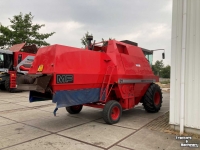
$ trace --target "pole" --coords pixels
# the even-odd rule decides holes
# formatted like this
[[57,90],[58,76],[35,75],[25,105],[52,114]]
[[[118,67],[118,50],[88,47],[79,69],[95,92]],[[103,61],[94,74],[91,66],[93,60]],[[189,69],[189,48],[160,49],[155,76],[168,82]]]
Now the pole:
[[186,14],[187,4],[187,0],[183,0],[183,4],[182,6],[183,12],[182,16],[183,14],[183,19],[182,36],[182,42],[181,59],[181,83],[180,98],[181,98],[180,101],[180,134],[182,135],[184,132],[184,116],[185,118],[184,114],[185,100],[185,56],[186,40]]

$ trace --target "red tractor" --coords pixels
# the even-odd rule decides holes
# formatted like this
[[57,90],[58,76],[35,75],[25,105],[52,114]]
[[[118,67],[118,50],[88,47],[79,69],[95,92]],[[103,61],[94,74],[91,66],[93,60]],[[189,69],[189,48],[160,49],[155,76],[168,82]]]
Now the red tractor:
[[30,68],[38,49],[35,45],[27,46],[25,46],[25,43],[21,43],[23,44],[18,44],[14,45],[8,50],[0,50],[0,89],[2,90],[6,90],[10,92],[14,92],[17,91],[17,86],[16,88],[17,83],[21,82],[26,83],[31,79],[25,76],[28,72]]
[[65,107],[69,114],[76,114],[80,112],[83,106],[88,106],[103,109],[103,118],[106,123],[111,124],[117,123],[120,119],[123,110],[131,109],[140,103],[142,103],[146,111],[152,113],[158,112],[160,110],[162,103],[162,93],[160,87],[154,83],[159,81],[159,78],[153,74],[151,67],[147,59],[147,55],[152,55],[152,52],[138,47],[136,43],[129,41],[122,41],[110,40],[103,43],[97,43],[91,44],[92,37],[88,37],[88,45],[86,49],[83,49],[59,45],[55,45],[44,47],[39,49],[32,65],[29,71],[28,75],[34,79],[32,84],[20,84],[18,88],[30,91],[29,101],[31,102],[48,100],[52,99],[53,102],[57,104],[54,114],[54,116],[58,108]]

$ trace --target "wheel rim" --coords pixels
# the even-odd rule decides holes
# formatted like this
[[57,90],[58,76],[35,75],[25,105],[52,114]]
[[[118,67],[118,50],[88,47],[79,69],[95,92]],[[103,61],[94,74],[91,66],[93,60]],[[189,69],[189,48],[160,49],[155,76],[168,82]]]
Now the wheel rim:
[[80,110],[81,106],[82,105],[78,105],[76,106],[72,106],[72,109],[75,110]]
[[115,106],[112,108],[111,116],[112,120],[117,120],[118,119],[120,114],[120,110],[119,107]]
[[154,102],[157,106],[159,104],[160,100],[160,96],[159,92],[156,92],[154,96]]

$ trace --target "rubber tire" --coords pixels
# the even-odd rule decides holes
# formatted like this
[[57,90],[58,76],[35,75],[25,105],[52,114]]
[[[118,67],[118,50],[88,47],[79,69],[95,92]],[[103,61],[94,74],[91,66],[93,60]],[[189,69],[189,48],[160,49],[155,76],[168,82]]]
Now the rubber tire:
[[[150,113],[155,113],[159,111],[162,106],[162,94],[160,86],[159,86],[156,84],[152,83],[145,94],[143,98],[143,105],[145,110]],[[158,92],[160,96],[160,100],[158,104],[155,104],[154,99],[155,93]]]
[[10,92],[11,93],[17,92],[16,91],[16,89],[10,89],[10,79],[8,77],[5,81],[5,87],[6,91]]
[[[119,102],[115,101],[116,100],[110,100],[112,101],[108,101],[105,105],[103,109],[103,119],[106,123],[111,125],[114,124],[118,123],[122,115],[122,108]],[[113,120],[111,116],[113,107],[116,107],[114,106],[118,107],[120,112],[119,111],[119,115],[117,119],[115,120]]]
[[[76,105],[76,106],[72,106],[66,107],[67,112],[71,114],[76,114],[80,113],[81,109],[82,111],[83,105]],[[75,109],[73,108],[77,106],[80,106],[80,108],[79,109]]]
[[6,89],[5,90],[5,85],[4,84],[6,83],[4,83],[0,85],[0,90],[5,91]]

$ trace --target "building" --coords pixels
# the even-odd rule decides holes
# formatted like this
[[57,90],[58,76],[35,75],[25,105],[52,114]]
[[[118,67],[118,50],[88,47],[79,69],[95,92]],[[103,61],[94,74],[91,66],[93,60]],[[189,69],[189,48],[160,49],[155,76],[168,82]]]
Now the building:
[[200,0],[173,0],[172,21],[172,37],[171,42],[172,40],[171,59],[171,73],[170,112],[170,121],[171,127],[175,128],[176,130],[180,129],[180,133],[186,132],[190,132],[200,134]]

